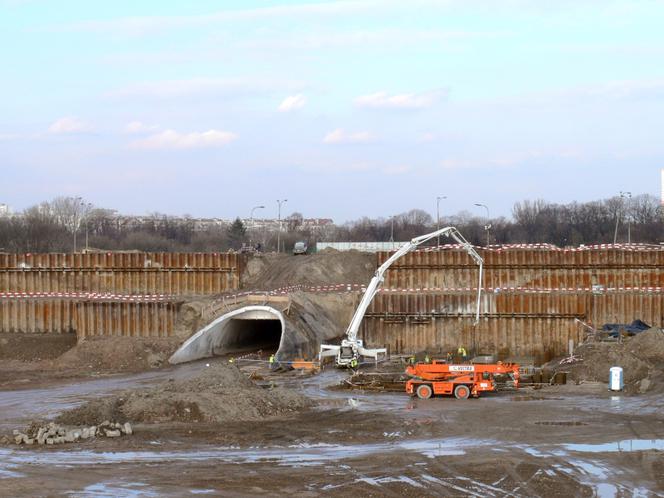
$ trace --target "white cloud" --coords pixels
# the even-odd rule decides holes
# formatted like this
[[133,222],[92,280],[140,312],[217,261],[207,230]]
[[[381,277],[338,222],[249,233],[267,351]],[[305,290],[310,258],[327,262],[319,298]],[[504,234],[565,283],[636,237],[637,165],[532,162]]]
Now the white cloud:
[[142,122],[138,121],[132,121],[125,126],[125,133],[136,134],[145,133],[157,130],[160,127],[157,125],[148,125]]
[[301,94],[296,94],[298,95],[289,96],[284,99],[279,106],[278,109],[279,112],[287,112],[298,109],[302,108],[306,103],[306,98]]
[[323,142],[327,144],[357,143],[366,143],[374,140],[374,136],[369,132],[366,131],[351,133],[339,128],[330,132],[324,137]]
[[133,148],[148,149],[186,149],[224,146],[238,138],[236,134],[230,132],[211,129],[207,131],[203,132],[180,133],[173,130],[167,130],[150,136],[144,139],[135,141],[131,144]]
[[417,93],[397,94],[391,95],[384,91],[357,97],[354,104],[359,107],[378,109],[421,109],[430,107],[436,103],[441,97],[445,96],[446,91],[438,90],[430,92],[415,94]]
[[91,131],[90,125],[75,117],[64,117],[57,120],[49,126],[48,132],[52,134],[69,134],[82,133]]

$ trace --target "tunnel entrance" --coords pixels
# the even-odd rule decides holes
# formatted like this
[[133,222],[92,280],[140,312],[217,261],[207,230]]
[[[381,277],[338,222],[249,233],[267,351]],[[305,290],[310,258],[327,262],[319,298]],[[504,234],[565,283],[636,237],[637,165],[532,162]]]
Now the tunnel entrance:
[[282,329],[280,320],[276,319],[256,319],[234,318],[229,321],[226,327],[226,331],[223,342],[214,350],[214,354],[221,354],[256,351],[261,350],[268,353],[275,353],[278,349],[280,344]]
[[218,318],[186,340],[182,345],[169,359],[170,363],[175,364],[212,356],[262,350],[266,354],[274,353],[279,357],[285,327],[285,322],[282,313],[276,309],[269,306],[256,306],[243,307],[229,312]]

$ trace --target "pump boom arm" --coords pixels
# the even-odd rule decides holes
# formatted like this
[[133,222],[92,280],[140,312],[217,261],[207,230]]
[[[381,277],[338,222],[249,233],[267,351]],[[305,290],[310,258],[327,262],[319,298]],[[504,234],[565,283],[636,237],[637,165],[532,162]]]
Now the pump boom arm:
[[[352,357],[362,354],[377,358],[378,353],[384,353],[386,349],[372,350],[364,349],[362,342],[356,338],[362,321],[369,306],[384,280],[385,273],[394,262],[423,243],[441,235],[449,236],[461,245],[479,266],[479,278],[477,290],[477,302],[475,324],[479,323],[479,317],[481,298],[483,263],[483,259],[455,227],[446,227],[427,234],[417,237],[402,246],[377,269],[366,290],[358,306],[346,331],[346,338],[342,342],[342,347],[350,347],[353,351]],[[350,361],[346,354],[342,359],[342,353],[339,346],[327,345],[321,345],[320,357],[333,355],[337,355],[337,365],[344,365]]]

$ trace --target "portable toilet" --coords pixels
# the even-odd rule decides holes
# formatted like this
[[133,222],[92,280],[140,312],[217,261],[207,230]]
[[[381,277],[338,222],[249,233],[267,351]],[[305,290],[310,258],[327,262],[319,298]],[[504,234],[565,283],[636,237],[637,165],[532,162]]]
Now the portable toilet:
[[609,390],[614,391],[622,391],[624,386],[623,379],[623,367],[610,367],[609,384]]

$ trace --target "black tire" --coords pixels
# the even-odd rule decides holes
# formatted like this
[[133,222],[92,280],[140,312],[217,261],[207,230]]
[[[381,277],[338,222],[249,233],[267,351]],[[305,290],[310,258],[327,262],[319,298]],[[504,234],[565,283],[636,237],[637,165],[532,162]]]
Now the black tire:
[[469,387],[465,385],[457,385],[454,390],[454,394],[457,399],[468,399],[471,393],[471,391]]
[[422,384],[417,387],[416,393],[419,399],[430,399],[433,393],[431,386],[426,384]]

